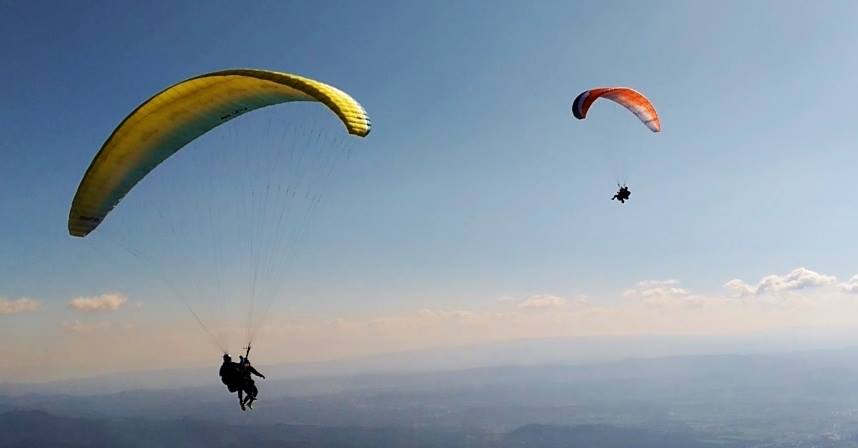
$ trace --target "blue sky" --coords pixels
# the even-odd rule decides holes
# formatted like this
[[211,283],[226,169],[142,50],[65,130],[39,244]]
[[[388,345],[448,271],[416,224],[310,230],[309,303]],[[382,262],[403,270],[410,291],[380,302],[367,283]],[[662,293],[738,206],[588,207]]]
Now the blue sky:
[[[31,316],[8,316],[3,319],[20,329],[56,326],[70,298],[119,291],[135,300],[146,295],[145,277],[135,271],[112,272],[102,285],[92,271],[100,263],[65,231],[69,202],[92,156],[123,116],[156,91],[190,76],[230,67],[257,67],[304,74],[340,87],[362,102],[374,120],[373,131],[350,162],[338,168],[338,176],[305,241],[291,311],[324,316],[384,314],[429,307],[448,308],[488,306],[499,298],[539,295],[611,297],[642,280],[677,279],[696,291],[717,291],[731,278],[756,279],[802,266],[843,279],[857,273],[852,230],[858,211],[847,194],[858,155],[853,149],[858,134],[849,93],[857,88],[858,61],[849,56],[858,43],[857,6],[850,2],[534,2],[252,2],[165,2],[7,2],[0,6],[0,54],[5,68],[0,74],[0,210],[0,298],[38,298],[44,310]],[[598,103],[582,123],[570,118],[569,103],[581,90],[600,85],[630,85],[648,94],[660,112],[664,132],[654,136],[618,106]],[[634,196],[625,207],[612,202],[616,159],[622,160]],[[146,312],[154,316],[176,309],[176,304],[145,296]]]

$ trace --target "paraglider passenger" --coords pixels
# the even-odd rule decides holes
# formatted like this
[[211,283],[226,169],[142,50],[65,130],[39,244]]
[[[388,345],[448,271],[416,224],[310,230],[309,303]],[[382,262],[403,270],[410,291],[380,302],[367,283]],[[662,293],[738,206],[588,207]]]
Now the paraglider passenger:
[[239,363],[232,362],[231,358],[229,354],[223,354],[223,362],[219,371],[219,375],[222,381],[227,387],[230,392],[237,392],[240,406],[243,411],[245,408],[244,399],[241,386],[242,386],[242,379],[240,367]]
[[251,365],[249,359],[240,355],[239,370],[241,377],[241,387],[246,395],[244,400],[242,403],[242,410],[246,406],[251,409],[253,409],[252,403],[255,401],[258,394],[258,389],[255,385],[255,382],[250,375],[254,375],[265,379],[265,376],[259,372]]

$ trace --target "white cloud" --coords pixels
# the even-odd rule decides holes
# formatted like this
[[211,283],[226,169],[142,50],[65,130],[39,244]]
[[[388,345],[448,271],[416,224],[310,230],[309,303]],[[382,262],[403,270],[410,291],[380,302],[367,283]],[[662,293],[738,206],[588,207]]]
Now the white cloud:
[[727,289],[731,291],[735,294],[741,297],[752,296],[756,294],[756,288],[750,285],[739,279],[734,279],[725,283],[723,286]]
[[679,281],[671,279],[669,280],[647,280],[638,282],[634,288],[624,291],[622,295],[628,298],[642,298],[646,303],[659,304],[668,301],[687,298],[690,294],[688,290],[679,286]]
[[0,298],[0,315],[7,315],[31,312],[34,312],[40,309],[40,303],[36,300],[28,298],[8,299]]
[[644,289],[658,287],[662,287],[678,285],[680,281],[673,279],[666,280],[649,280],[639,281],[635,286],[640,289]]
[[533,295],[525,299],[518,304],[518,308],[529,309],[554,309],[564,307],[568,302],[568,300],[564,298],[552,295],[538,294],[540,295]]
[[660,286],[657,287],[641,290],[640,293],[644,298],[667,297],[677,297],[686,296],[689,294],[688,290],[679,287],[669,286]]
[[751,285],[739,279],[734,279],[727,282],[724,287],[736,293],[740,296],[759,296],[772,293],[795,291],[808,288],[832,285],[836,282],[836,277],[819,273],[802,267],[795,269],[784,275],[778,275],[774,274],[763,277],[756,285]]
[[858,293],[858,275],[852,277],[846,282],[840,283],[839,286],[840,290],[845,293],[854,294]]
[[75,310],[87,312],[95,312],[114,311],[118,309],[128,301],[127,297],[121,294],[111,293],[90,297],[77,297],[72,299],[69,303],[69,307]]

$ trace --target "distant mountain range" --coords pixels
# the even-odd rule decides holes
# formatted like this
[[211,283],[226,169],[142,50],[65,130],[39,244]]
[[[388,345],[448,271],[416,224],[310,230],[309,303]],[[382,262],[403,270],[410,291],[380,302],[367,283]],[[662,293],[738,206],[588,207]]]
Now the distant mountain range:
[[[845,448],[858,446],[858,348],[839,349],[765,354],[735,354],[656,357],[591,363],[491,366],[452,370],[370,372],[316,376],[298,374],[298,368],[282,375],[279,367],[260,368],[270,379],[258,381],[261,398],[253,412],[240,412],[236,400],[217,379],[216,368],[195,371],[181,370],[176,375],[198,374],[191,387],[174,380],[170,388],[143,387],[114,391],[137,377],[168,381],[174,372],[119,375],[42,385],[6,385],[7,393],[0,393],[0,413],[8,426],[0,427],[0,446],[145,446],[146,436],[181,446],[236,446],[251,441],[258,446],[420,446],[546,447],[569,446],[572,439],[581,446],[692,447]],[[207,442],[198,440],[197,431],[215,438]],[[35,428],[29,436],[13,428]],[[90,431],[106,444],[87,438]],[[232,433],[248,434],[236,441]],[[83,394],[90,388],[100,393]]]
[[86,447],[145,448],[160,446],[179,446],[185,448],[228,448],[249,446],[258,448],[289,447],[414,448],[458,447],[507,448],[530,447],[554,448],[581,447],[620,448],[732,448],[737,445],[700,441],[687,434],[670,434],[636,428],[623,428],[606,425],[554,426],[540,425],[528,425],[506,433],[493,433],[476,430],[441,428],[395,428],[325,427],[301,425],[228,425],[194,420],[106,419],[92,419],[61,417],[38,411],[18,411],[0,414],[0,448],[82,448]]

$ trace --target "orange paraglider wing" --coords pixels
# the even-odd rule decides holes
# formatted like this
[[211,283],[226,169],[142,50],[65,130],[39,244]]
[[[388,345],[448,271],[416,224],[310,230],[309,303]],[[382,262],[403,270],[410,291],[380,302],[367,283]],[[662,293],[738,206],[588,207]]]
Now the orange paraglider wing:
[[599,98],[605,98],[620,104],[633,113],[653,132],[660,132],[661,128],[660,121],[655,108],[652,104],[643,94],[627,87],[602,87],[588,90],[583,92],[577,96],[572,105],[572,112],[576,119],[584,119],[591,105]]

